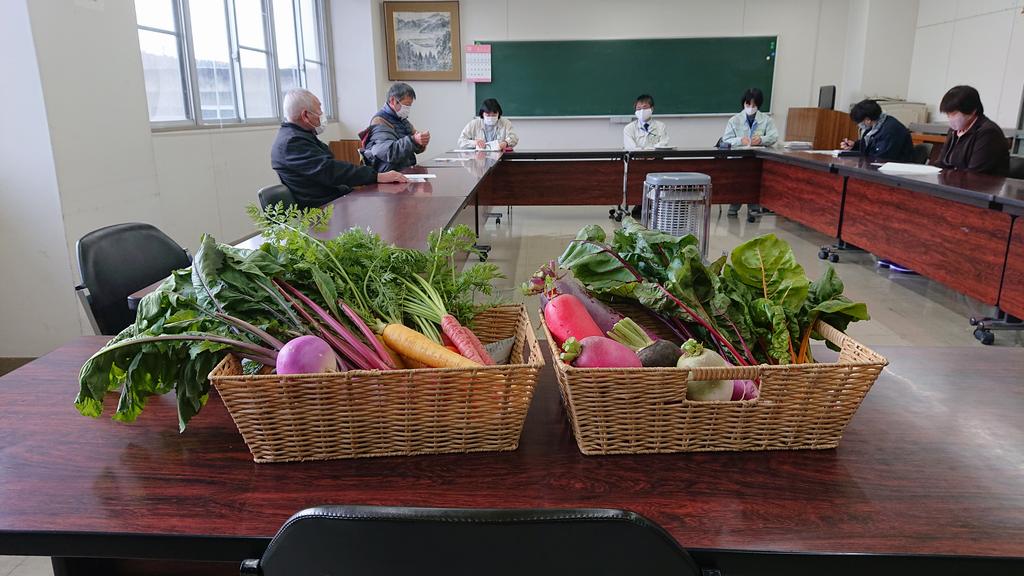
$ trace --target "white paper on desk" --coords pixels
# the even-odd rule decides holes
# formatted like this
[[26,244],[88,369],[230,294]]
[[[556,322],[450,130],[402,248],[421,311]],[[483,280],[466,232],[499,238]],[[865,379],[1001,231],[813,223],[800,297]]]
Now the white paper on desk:
[[918,164],[887,162],[878,168],[879,171],[891,174],[924,175],[937,174],[942,170],[935,166]]
[[442,157],[439,157],[432,160],[438,162],[465,162],[471,159],[466,158],[456,158]]
[[411,181],[419,181],[436,178],[436,174],[428,173],[419,173],[415,174],[405,174],[406,178]]

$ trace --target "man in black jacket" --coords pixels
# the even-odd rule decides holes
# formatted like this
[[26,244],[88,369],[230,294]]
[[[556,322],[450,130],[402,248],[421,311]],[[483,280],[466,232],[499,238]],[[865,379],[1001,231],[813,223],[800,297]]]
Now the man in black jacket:
[[325,120],[319,99],[308,90],[298,89],[285,94],[284,107],[286,122],[282,123],[271,149],[271,162],[281,181],[291,191],[300,207],[320,206],[350,192],[352,187],[379,182],[407,182],[406,176],[394,171],[378,173],[372,168],[335,160],[327,145],[316,136],[324,131]]
[[913,143],[909,130],[894,117],[886,115],[876,101],[868,99],[851,106],[850,118],[859,125],[860,138],[855,142],[845,138],[839,146],[844,150],[854,150],[873,158],[898,162],[910,162],[913,155]]

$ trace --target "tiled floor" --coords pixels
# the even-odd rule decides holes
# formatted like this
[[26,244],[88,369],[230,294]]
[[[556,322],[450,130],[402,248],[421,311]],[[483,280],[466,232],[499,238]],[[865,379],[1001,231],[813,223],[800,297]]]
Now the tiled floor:
[[[986,307],[919,276],[907,276],[877,268],[871,254],[843,254],[836,267],[850,298],[867,303],[872,320],[851,325],[849,333],[868,346],[981,346],[974,339],[967,318],[972,315],[980,316],[993,312]],[[524,301],[517,287],[543,263],[557,257],[582,225],[601,223],[609,232],[615,224],[607,218],[607,209],[600,207],[515,207],[510,216],[504,215],[500,227],[492,219],[488,223],[481,241],[493,246],[489,261],[500,266],[508,278],[500,283],[500,296],[511,301]],[[716,256],[759,234],[774,233],[791,244],[798,260],[814,279],[826,264],[817,258],[818,247],[830,243],[831,239],[797,224],[774,216],[767,216],[754,223],[747,223],[742,212],[739,218],[729,218],[715,207],[713,211],[709,254]],[[0,576],[52,576],[49,558],[0,557]],[[1024,346],[1024,333],[999,332],[996,338],[997,346]]]

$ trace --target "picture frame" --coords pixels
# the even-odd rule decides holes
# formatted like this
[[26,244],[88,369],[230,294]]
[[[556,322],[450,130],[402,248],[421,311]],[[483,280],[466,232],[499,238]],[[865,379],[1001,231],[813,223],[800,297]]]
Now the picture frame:
[[433,2],[403,1],[384,1],[383,5],[388,67],[389,80],[462,80],[462,68],[459,5],[458,0]]

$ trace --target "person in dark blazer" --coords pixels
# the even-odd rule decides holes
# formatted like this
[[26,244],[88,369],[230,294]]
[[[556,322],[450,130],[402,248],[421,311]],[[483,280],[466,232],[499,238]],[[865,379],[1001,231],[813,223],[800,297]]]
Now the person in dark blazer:
[[850,117],[858,125],[860,137],[855,142],[845,138],[840,144],[841,149],[859,151],[864,155],[869,157],[897,162],[910,162],[913,154],[913,144],[909,130],[897,119],[884,113],[876,100],[867,99],[854,104],[850,111]]
[[325,123],[321,102],[312,92],[298,88],[287,93],[284,100],[284,109],[286,120],[281,126],[271,147],[271,166],[277,173],[281,181],[291,192],[300,207],[316,207],[336,199],[350,192],[352,187],[379,182],[407,182],[405,176],[398,172],[377,173],[373,168],[355,165],[335,159],[329,148],[316,136],[324,131]]
[[951,88],[942,98],[939,110],[948,116],[950,128],[936,165],[943,168],[1005,176],[1009,173],[1009,146],[1008,141],[1001,128],[984,114],[984,109],[978,92],[974,87],[961,85]]
[[399,82],[392,85],[388,91],[386,103],[371,119],[369,126],[359,133],[362,147],[360,152],[366,164],[381,172],[404,169],[416,165],[417,161],[416,155],[424,151],[430,140],[430,131],[417,131],[408,119],[417,95],[409,84]]

